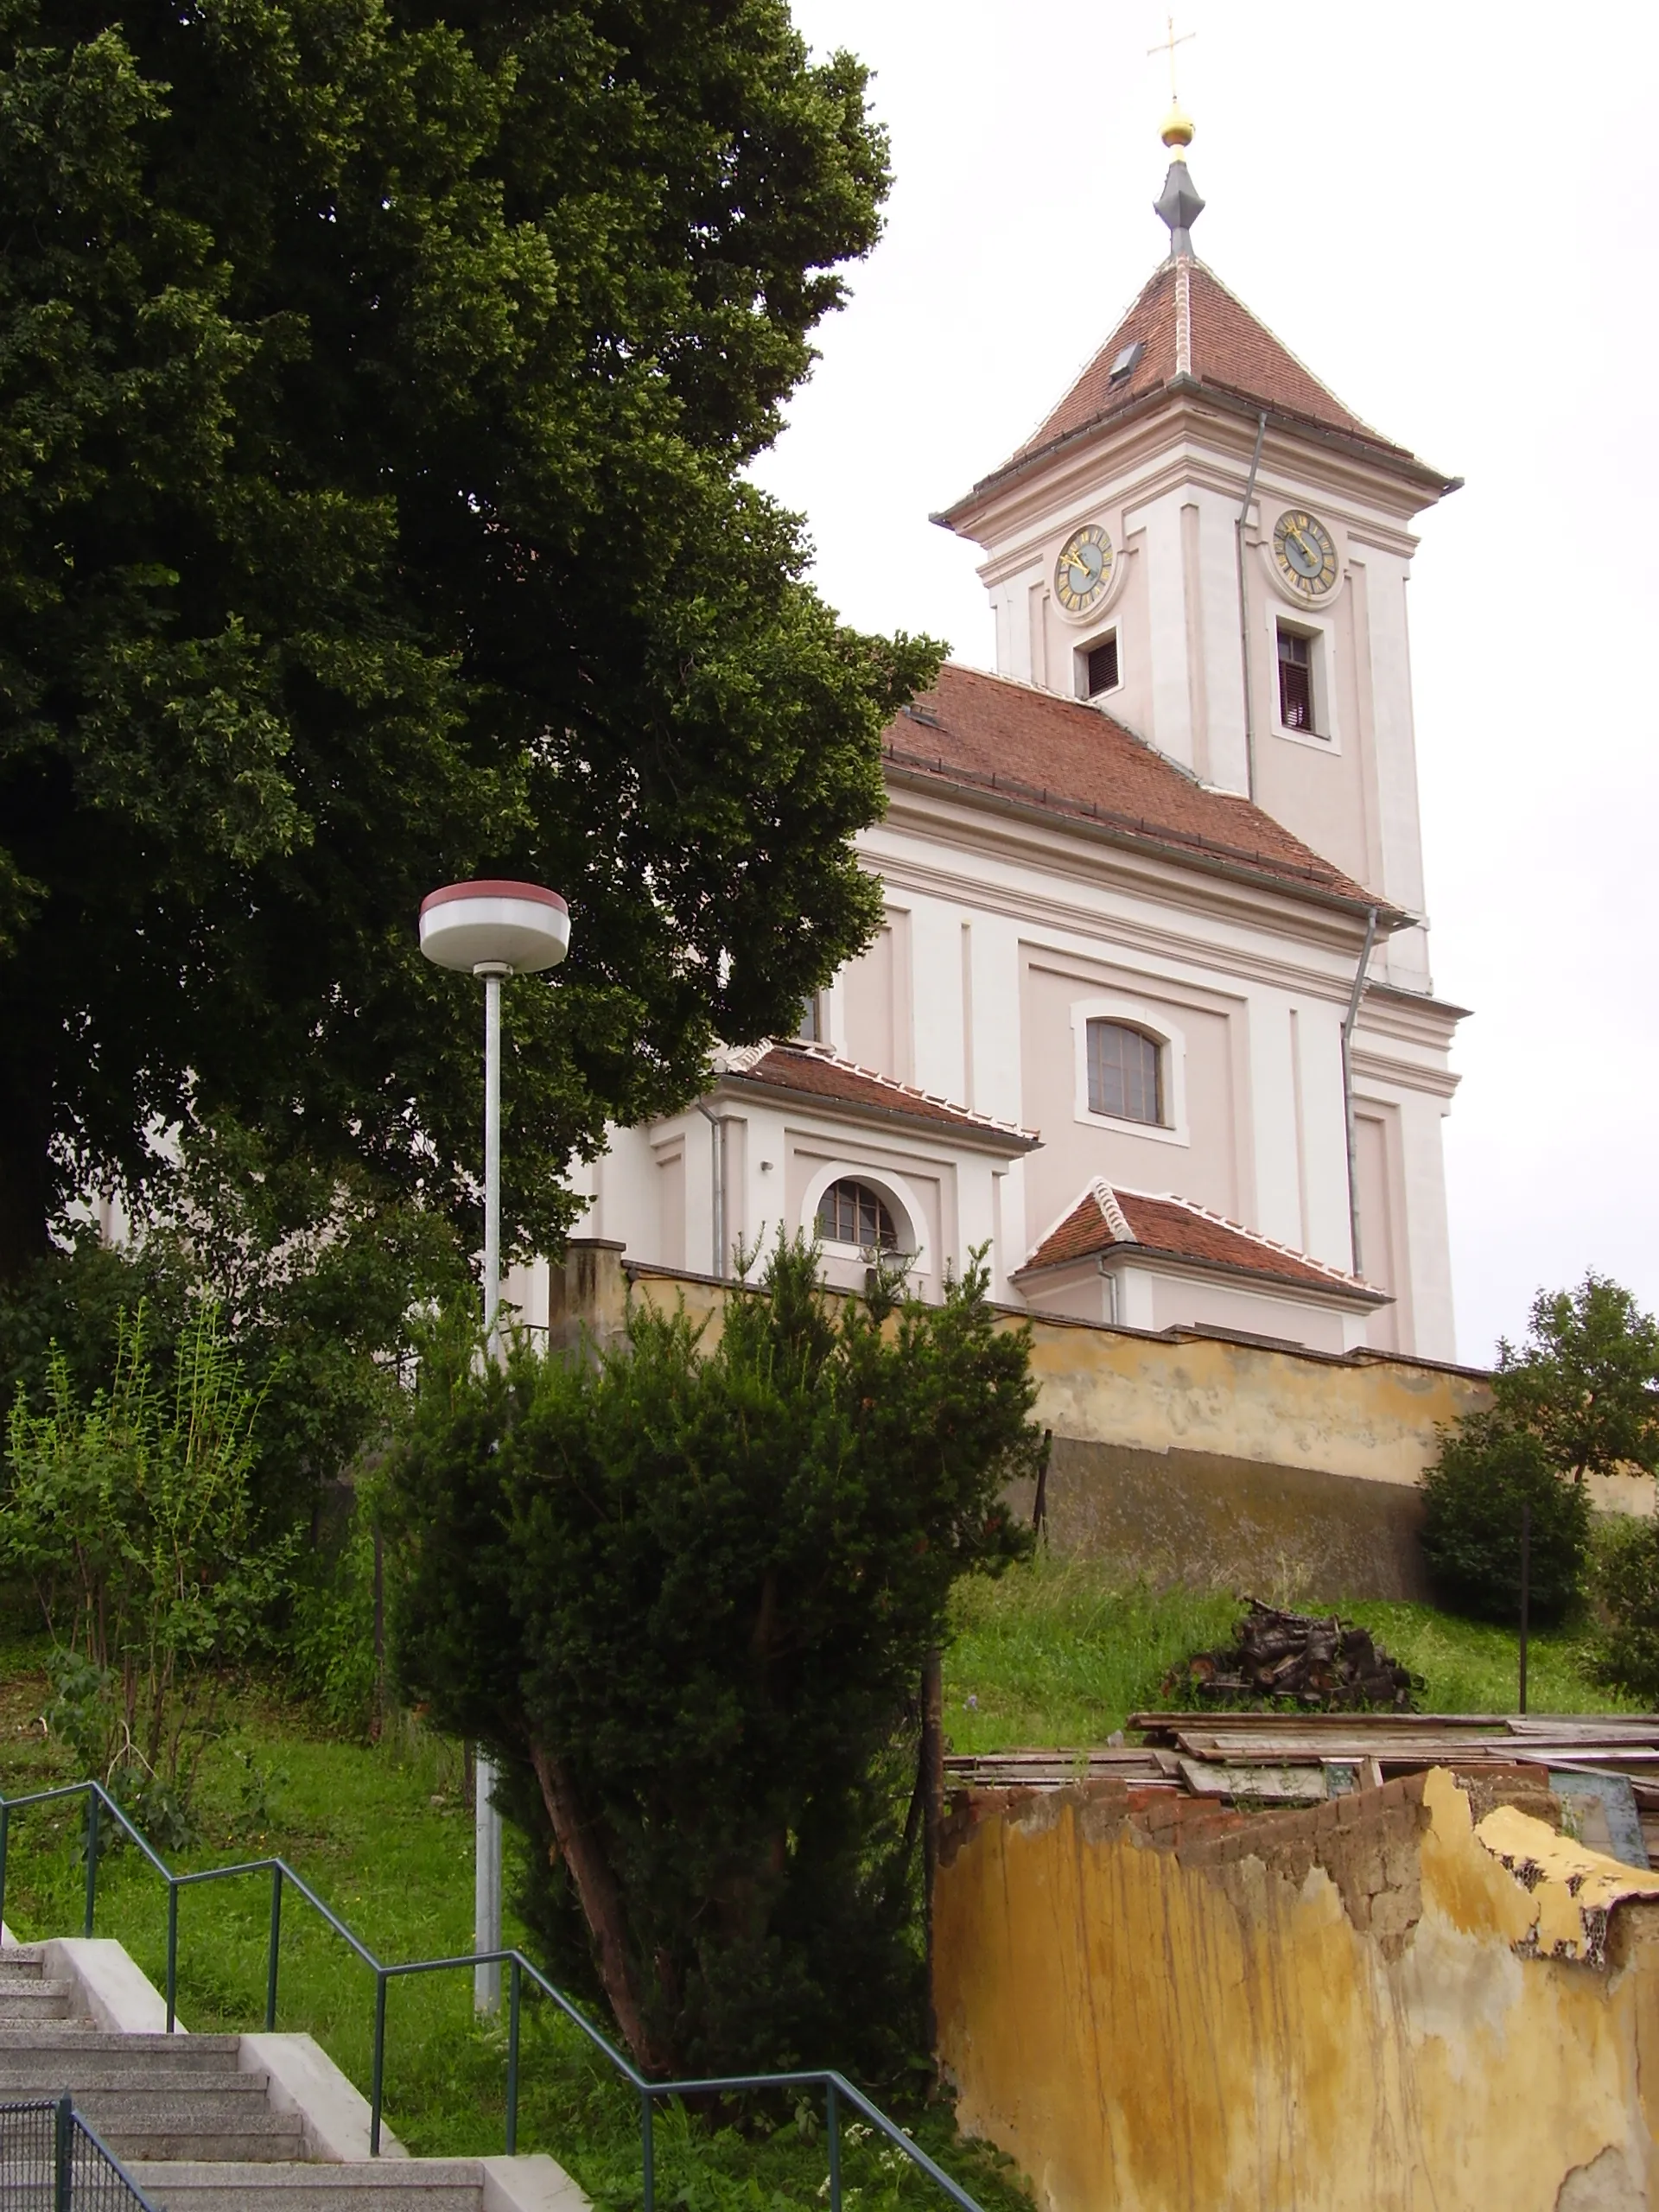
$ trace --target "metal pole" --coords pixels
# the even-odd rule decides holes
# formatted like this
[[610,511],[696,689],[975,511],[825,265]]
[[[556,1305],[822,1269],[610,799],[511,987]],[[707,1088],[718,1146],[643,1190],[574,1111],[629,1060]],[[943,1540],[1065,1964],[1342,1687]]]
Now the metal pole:
[[54,2212],[71,2212],[73,2196],[73,2167],[74,2116],[71,2094],[65,2091],[57,2101],[54,2120]]
[[839,2130],[839,2101],[835,2083],[831,2082],[826,2085],[827,2127],[829,2155],[829,2188],[830,2212],[842,2212],[842,2193]]
[[86,1829],[86,1866],[84,1926],[85,1938],[93,1937],[99,1835],[99,1801],[96,1785],[89,1788]]
[[171,2034],[175,2031],[176,2018],[176,1988],[177,1974],[179,1887],[176,1880],[169,1878],[168,1898],[168,1924],[166,1964],[166,2032]]
[[377,1972],[372,2067],[370,2156],[378,2158],[380,2153],[381,2125],[384,2085],[384,2069],[387,1979],[384,1972]]
[[1530,1503],[1522,1507],[1522,1681],[1520,1684],[1520,1710],[1526,1713],[1526,1613],[1531,1606],[1533,1573],[1533,1510]]
[[641,2090],[642,2199],[643,2212],[654,2212],[654,2138],[652,2098],[649,2089]]
[[[503,970],[484,971],[486,995],[485,1110],[485,1234],[483,1294],[488,1357],[499,1362],[502,1351],[499,1314],[500,1300],[500,1116],[502,991]],[[502,1836],[500,1816],[493,1801],[493,1765],[480,1750],[475,1760],[475,1952],[488,1953],[501,1948]],[[493,1961],[474,1969],[474,2009],[480,2014],[493,2014],[500,2010],[501,1967]]]
[[0,1926],[3,1926],[10,1807],[8,1802],[0,1801]]
[[265,2028],[267,2032],[273,2032],[276,2027],[283,1887],[283,1870],[279,1862],[272,1870],[272,1887],[266,1999]]
[[499,1308],[500,1294],[499,1197],[500,1191],[501,970],[484,972],[486,995],[485,1115],[485,1233],[483,1289],[487,1348],[492,1359],[499,1358]]
[[517,2155],[521,1987],[521,1963],[516,1955],[510,1963],[506,2133],[505,2151],[508,2157]]

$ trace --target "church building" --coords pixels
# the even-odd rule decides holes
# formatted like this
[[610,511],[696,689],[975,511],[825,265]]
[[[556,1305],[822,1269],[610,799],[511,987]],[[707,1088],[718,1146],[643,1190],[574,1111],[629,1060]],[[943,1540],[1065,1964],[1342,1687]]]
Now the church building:
[[1203,208],[1185,160],[1192,127],[1177,110],[1166,124],[1167,254],[1095,357],[1027,442],[933,519],[977,546],[995,622],[996,673],[954,664],[885,733],[887,813],[859,842],[887,898],[877,940],[806,1007],[796,1038],[725,1053],[709,1095],[672,1120],[620,1131],[588,1176],[587,1235],[622,1243],[627,1262],[729,1276],[735,1250],[801,1229],[819,1237],[830,1280],[858,1287],[879,1252],[900,1259],[925,1297],[988,1246],[994,1297],[1014,1308],[1150,1332],[1198,1330],[1340,1353],[1365,1347],[1447,1361],[1455,1352],[1440,1124],[1455,1086],[1447,1056],[1460,1011],[1433,995],[1425,913],[1406,604],[1415,518],[1457,485],[1353,416],[1193,253],[1192,230]]

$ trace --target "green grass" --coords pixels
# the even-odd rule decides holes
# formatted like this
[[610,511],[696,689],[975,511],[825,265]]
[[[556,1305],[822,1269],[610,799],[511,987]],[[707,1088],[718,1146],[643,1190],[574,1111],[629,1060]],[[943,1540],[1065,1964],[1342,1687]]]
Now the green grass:
[[[373,1748],[331,1737],[274,1690],[253,1685],[229,1700],[229,1728],[204,1759],[197,1807],[200,1842],[179,1864],[207,1866],[276,1852],[287,1859],[374,1949],[391,1961],[466,1952],[472,1938],[472,1830],[456,1750],[413,1726]],[[944,1675],[946,1732],[957,1751],[1101,1743],[1135,1708],[1160,1704],[1165,1672],[1192,1650],[1225,1641],[1238,1604],[1217,1592],[1121,1585],[1106,1567],[1041,1555],[1032,1567],[960,1591]],[[457,2155],[499,2151],[505,2121],[505,2031],[474,2018],[467,1972],[394,1983],[389,1999],[387,2121],[413,2151]],[[519,2147],[551,2152],[606,2212],[627,2212],[639,2199],[637,2105],[583,2038],[537,2003],[526,2008]],[[827,2168],[813,2113],[779,2111],[735,2130],[671,2113],[658,2122],[658,2199],[680,2212],[819,2212]],[[195,2031],[257,2028],[263,2018],[270,1888],[261,1878],[181,1893],[180,2014]],[[289,1896],[283,1922],[278,2026],[308,2029],[365,2091],[369,2080],[373,1980],[299,1898]],[[1508,1710],[1515,1698],[1516,1638],[1414,1605],[1362,1603],[1344,1606],[1427,1681],[1427,1709]],[[79,1931],[84,1885],[79,1814],[21,1813],[13,1825],[5,1917],[20,1936]],[[47,1691],[38,1644],[0,1649],[0,1788],[10,1795],[78,1777],[39,1724]],[[98,1932],[120,1937],[159,1986],[164,1974],[165,1891],[130,1849],[121,1849],[100,1870]],[[1014,2212],[1026,2202],[994,2153],[958,2142],[944,2107],[905,2114],[920,2140],[993,2212]],[[845,2169],[854,2212],[927,2212],[942,2199],[877,2141],[849,2144]],[[1534,1638],[1531,1702],[1538,1711],[1614,1709],[1585,1672],[1580,1636],[1559,1632]]]
[[[1225,1643],[1241,1605],[1230,1594],[1178,1586],[1163,1590],[1115,1580],[1109,1566],[1044,1554],[996,1582],[976,1580],[960,1586],[956,1601],[956,1638],[944,1661],[945,1730],[955,1751],[974,1754],[1023,1746],[1099,1745],[1134,1712],[1165,1703],[1160,1684],[1173,1662],[1193,1651]],[[1515,1709],[1517,1686],[1517,1638],[1513,1632],[1456,1619],[1424,1605],[1333,1601],[1330,1608],[1365,1625],[1427,1685],[1418,1703],[1427,1711],[1501,1713]],[[1529,1707],[1536,1712],[1586,1713],[1632,1709],[1595,1683],[1587,1671],[1584,1630],[1534,1634],[1529,1649]]]
[[[390,1961],[465,1953],[472,1942],[472,1827],[456,1750],[415,1726],[374,1748],[327,1736],[277,1694],[253,1685],[229,1700],[232,1726],[203,1759],[197,1798],[198,1847],[172,1858],[181,1870],[276,1853],[285,1858],[372,1948]],[[469,1971],[394,1981],[388,2003],[386,2121],[411,2151],[434,2156],[499,2152],[505,2125],[505,2031],[474,2016]],[[626,2212],[640,2202],[638,2103],[580,2032],[538,2002],[526,2004],[521,2065],[519,2150],[550,2152],[605,2212]],[[741,2132],[658,2108],[657,2202],[683,2212],[818,2212],[827,2171],[819,2107],[746,2113]],[[269,1876],[187,1888],[181,1895],[179,2016],[194,2031],[249,2030],[263,2025],[270,1894]],[[292,1891],[284,1902],[277,2027],[308,2030],[366,2094],[370,2079],[373,1977]],[[80,1930],[84,1896],[83,1815],[47,1807],[14,1815],[5,1902],[6,1923],[24,1940]],[[80,1777],[39,1722],[48,1696],[41,1647],[0,1648],[0,1789],[10,1796]],[[96,1932],[122,1940],[159,1988],[165,1976],[165,1889],[128,1847],[100,1862]],[[899,2154],[860,2131],[843,2131],[845,2192],[855,2212],[925,2212],[945,2201]],[[937,2106],[900,2114],[919,2142],[993,2212],[1029,2210],[1002,2159],[957,2139],[947,2107]]]

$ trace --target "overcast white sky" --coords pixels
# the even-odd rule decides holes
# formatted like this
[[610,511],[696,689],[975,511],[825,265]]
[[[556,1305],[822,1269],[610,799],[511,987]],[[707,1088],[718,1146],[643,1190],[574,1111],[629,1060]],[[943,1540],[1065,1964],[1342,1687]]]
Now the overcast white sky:
[[[1411,600],[1416,717],[1436,990],[1467,1007],[1446,1143],[1461,1357],[1486,1361],[1499,1333],[1520,1334],[1533,1291],[1608,1272],[1659,1308],[1659,710],[1656,710],[1659,168],[1659,10],[1623,0],[1591,10],[1460,0],[1355,0],[1315,10],[1245,0],[1189,0],[1177,18],[1181,98],[1198,127],[1190,167],[1209,204],[1194,235],[1200,255],[1360,416],[1467,485],[1423,519]],[[966,0],[793,0],[796,20],[816,50],[848,46],[870,66],[898,175],[885,237],[822,339],[823,358],[760,477],[809,521],[825,595],[858,626],[931,632],[970,663],[994,659],[976,551],[926,521],[1025,438],[1136,293],[1167,244],[1149,204],[1162,183],[1168,67],[1146,51],[1164,33],[1164,10],[1134,0],[1046,8]]]

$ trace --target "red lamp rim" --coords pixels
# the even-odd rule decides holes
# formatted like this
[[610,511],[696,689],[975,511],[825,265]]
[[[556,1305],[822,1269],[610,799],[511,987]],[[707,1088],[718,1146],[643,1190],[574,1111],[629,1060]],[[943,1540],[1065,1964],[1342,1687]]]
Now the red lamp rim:
[[559,894],[537,885],[505,880],[478,879],[446,886],[425,896],[419,909],[422,915],[440,906],[458,900],[509,898],[553,908],[569,914],[567,901]]

